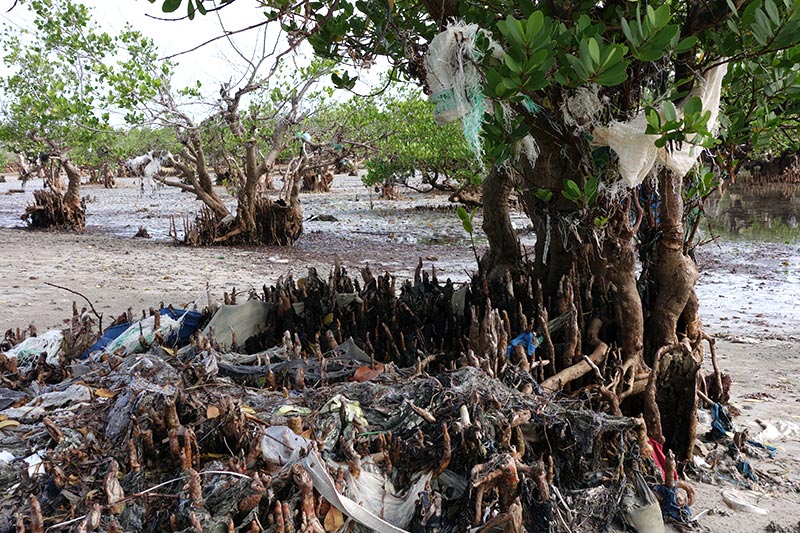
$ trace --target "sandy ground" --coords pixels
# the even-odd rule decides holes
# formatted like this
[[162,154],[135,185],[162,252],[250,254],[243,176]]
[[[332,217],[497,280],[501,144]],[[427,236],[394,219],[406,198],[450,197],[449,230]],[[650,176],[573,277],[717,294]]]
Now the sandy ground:
[[[70,315],[72,301],[81,299],[46,282],[82,292],[109,321],[127,308],[144,309],[163,302],[182,305],[197,301],[203,306],[208,296],[221,300],[223,291],[257,289],[285,275],[303,276],[310,266],[326,273],[337,259],[351,271],[369,265],[376,271],[389,270],[402,279],[410,276],[419,256],[428,267],[435,265],[441,276],[463,281],[474,266],[474,256],[452,213],[428,208],[447,203],[445,198],[411,198],[397,204],[378,202],[356,183],[347,182],[333,195],[307,195],[303,197],[307,217],[330,212],[339,222],[307,222],[307,233],[293,248],[187,248],[174,245],[165,237],[169,222],[164,213],[190,214],[197,207],[190,198],[171,191],[143,198],[132,184],[112,192],[91,188],[86,191],[98,199],[88,207],[89,225],[84,235],[32,232],[19,228],[15,218],[31,193],[3,195],[15,182],[0,184],[0,256],[0,330],[35,323],[40,331],[57,326]],[[697,255],[702,272],[698,287],[708,331],[718,337],[719,364],[733,377],[732,401],[742,413],[735,421],[737,427],[750,427],[752,435],[760,430],[756,420],[800,423],[800,311],[794,301],[800,298],[800,244],[755,245],[744,243],[725,243],[704,248]],[[703,530],[717,532],[800,531],[800,434],[772,443],[780,447],[774,460],[754,461],[754,468],[774,481],[754,488],[751,500],[768,511],[765,516],[734,511],[724,504],[719,491],[733,487],[730,481],[718,480],[721,485],[696,482],[695,514],[709,510],[698,522]],[[145,225],[157,239],[131,239],[139,225]],[[524,229],[524,219],[517,218],[514,225]]]

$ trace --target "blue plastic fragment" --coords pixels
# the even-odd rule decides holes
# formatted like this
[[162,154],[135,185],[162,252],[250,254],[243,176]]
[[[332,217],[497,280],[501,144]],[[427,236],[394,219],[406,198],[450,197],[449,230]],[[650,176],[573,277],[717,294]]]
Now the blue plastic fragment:
[[754,481],[759,481],[753,470],[751,466],[747,460],[743,460],[738,462],[736,466],[738,471],[747,479]]
[[512,340],[510,344],[507,348],[507,357],[510,358],[514,347],[520,345],[525,346],[527,355],[532,356],[535,352],[536,348],[539,343],[539,339],[535,338],[532,332],[524,332]]
[[691,510],[688,505],[679,505],[677,499],[677,487],[668,488],[662,484],[655,485],[655,491],[661,502],[661,506],[662,514],[681,522],[688,522],[691,515]]
[[711,426],[717,437],[722,437],[727,436],[727,433],[733,431],[734,427],[730,417],[724,407],[718,403],[714,403],[710,409],[712,420]]
[[778,450],[776,447],[756,441],[757,440],[748,439],[747,442],[751,445],[766,450],[768,453],[770,458],[773,460],[775,455]]

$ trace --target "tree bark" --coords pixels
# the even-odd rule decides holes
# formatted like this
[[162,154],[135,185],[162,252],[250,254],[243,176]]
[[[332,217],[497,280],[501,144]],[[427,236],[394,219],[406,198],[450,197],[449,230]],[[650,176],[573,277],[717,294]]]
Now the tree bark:
[[493,168],[483,182],[483,227],[489,242],[489,249],[481,259],[482,270],[486,275],[490,282],[502,280],[507,271],[517,271],[522,268],[522,261],[517,236],[511,222],[508,198],[513,188],[511,178],[505,170]]
[[[647,327],[648,335],[646,356],[652,358],[659,347],[677,344],[679,340],[678,333],[687,334],[690,330],[678,328],[687,308],[691,316],[691,331],[697,334],[698,328],[697,307],[694,295],[694,286],[698,277],[698,272],[693,260],[684,251],[682,179],[670,172],[664,172],[661,181],[661,239],[656,249],[653,268],[653,275],[655,295]],[[691,458],[696,429],[696,398],[697,376],[703,355],[700,339],[687,338],[693,348],[667,354],[659,367],[657,401],[662,417],[662,426],[666,448],[673,450],[680,461],[686,461]]]

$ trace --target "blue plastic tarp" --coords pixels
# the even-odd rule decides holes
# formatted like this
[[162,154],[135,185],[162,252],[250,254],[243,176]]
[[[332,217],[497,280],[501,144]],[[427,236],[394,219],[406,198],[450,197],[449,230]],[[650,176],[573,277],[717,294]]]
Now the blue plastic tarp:
[[[177,309],[164,308],[159,311],[162,316],[168,316],[174,320],[180,321],[181,325],[178,332],[177,339],[173,338],[169,339],[169,342],[179,344],[187,342],[192,334],[198,329],[201,313],[196,311]],[[116,339],[130,327],[131,323],[124,323],[109,327],[105,330],[100,338],[94,345],[81,355],[81,358],[86,358],[91,353],[102,350]]]

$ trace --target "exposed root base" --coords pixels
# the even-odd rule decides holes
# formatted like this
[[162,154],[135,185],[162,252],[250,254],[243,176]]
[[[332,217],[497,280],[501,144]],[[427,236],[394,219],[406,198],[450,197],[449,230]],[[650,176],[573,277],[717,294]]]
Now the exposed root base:
[[282,200],[272,201],[267,198],[256,202],[253,219],[255,224],[253,230],[248,232],[245,228],[245,223],[239,218],[220,221],[208,210],[201,212],[194,223],[184,222],[184,239],[178,239],[174,227],[171,231],[173,238],[191,246],[204,246],[254,244],[269,246],[286,246],[294,244],[302,233],[303,227],[302,211],[299,205],[289,206]]
[[85,227],[85,205],[83,201],[77,206],[71,206],[66,203],[62,194],[48,190],[35,190],[34,195],[34,202],[27,207],[22,219],[26,221],[31,228],[42,229],[70,229],[81,232]]
[[320,193],[330,192],[331,186],[334,176],[332,172],[328,171],[322,172],[307,172],[303,177],[301,190],[305,192]]

